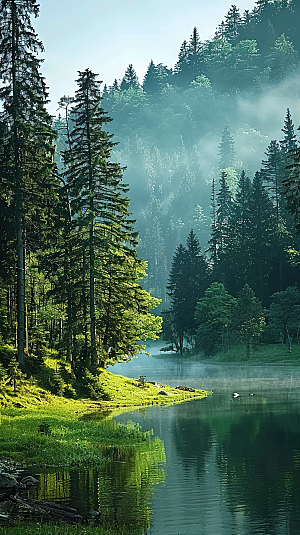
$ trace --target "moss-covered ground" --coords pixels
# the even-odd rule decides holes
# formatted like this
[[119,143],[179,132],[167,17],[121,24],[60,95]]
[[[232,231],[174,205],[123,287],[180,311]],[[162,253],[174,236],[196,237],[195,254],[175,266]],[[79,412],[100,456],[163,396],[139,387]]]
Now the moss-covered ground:
[[[76,400],[55,395],[40,387],[36,379],[18,380],[15,385],[3,382],[0,388],[0,458],[7,458],[30,465],[94,466],[105,462],[102,453],[112,447],[123,449],[137,443],[142,447],[147,444],[149,435],[133,424],[117,425],[110,416],[129,408],[142,407],[153,405],[172,404],[206,396],[207,392],[199,390],[192,392],[177,390],[168,386],[159,387],[149,383],[142,386],[135,380],[126,378],[103,369],[98,375],[92,377],[91,386],[96,400],[92,400],[85,395],[80,394],[80,388],[75,393]],[[46,367],[50,368],[56,364],[48,360]],[[162,389],[167,395],[158,394]]]

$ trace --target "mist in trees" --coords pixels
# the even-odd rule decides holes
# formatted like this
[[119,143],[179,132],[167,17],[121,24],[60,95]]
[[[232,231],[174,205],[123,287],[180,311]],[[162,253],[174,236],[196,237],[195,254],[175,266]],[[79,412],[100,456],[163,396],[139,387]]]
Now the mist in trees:
[[[47,88],[40,72],[42,46],[31,25],[31,17],[39,15],[36,1],[2,1],[1,6],[2,39],[0,149],[1,180],[0,187],[0,222],[1,340],[17,343],[21,366],[25,354],[45,347],[64,352],[77,370],[83,367],[129,357],[140,350],[139,341],[160,331],[160,319],[149,312],[162,300],[165,340],[182,353],[185,341],[192,348],[199,342],[199,324],[195,318],[196,307],[212,284],[221,284],[226,292],[236,300],[246,287],[266,309],[271,310],[273,296],[297,286],[299,273],[297,262],[299,219],[299,144],[294,124],[299,124],[296,87],[299,80],[300,41],[296,21],[299,7],[296,1],[257,1],[253,10],[242,13],[232,4],[210,40],[203,41],[196,25],[178,48],[178,60],[173,67],[150,60],[143,79],[139,80],[133,64],[129,63],[121,80],[115,79],[111,86],[101,85],[95,73],[87,69],[78,73],[76,95],[61,97],[59,116],[53,119],[46,113]],[[230,338],[231,324],[218,323],[217,346]],[[261,335],[249,334],[246,349],[258,343]],[[127,187],[122,177],[126,167]],[[266,315],[268,326],[273,321]]]

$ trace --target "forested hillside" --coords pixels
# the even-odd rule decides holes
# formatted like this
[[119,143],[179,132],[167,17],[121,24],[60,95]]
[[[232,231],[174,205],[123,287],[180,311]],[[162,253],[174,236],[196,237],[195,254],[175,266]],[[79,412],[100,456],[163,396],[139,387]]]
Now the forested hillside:
[[111,87],[104,86],[103,106],[114,119],[111,128],[120,144],[116,149],[116,159],[127,166],[126,176],[130,187],[131,205],[140,235],[139,250],[148,263],[148,278],[143,284],[155,295],[167,300],[165,289],[175,248],[186,240],[191,228],[196,232],[203,250],[207,249],[212,221],[211,192],[213,178],[217,194],[222,169],[226,169],[226,179],[234,196],[242,170],[252,180],[256,171],[264,167],[273,140],[283,141],[285,135],[282,131],[288,107],[296,128],[300,122],[298,99],[300,41],[297,26],[300,5],[295,1],[259,1],[253,10],[240,13],[238,7],[232,5],[211,40],[202,43],[196,25],[179,49],[178,60],[175,66],[155,65],[151,59],[143,80],[139,83],[133,65],[129,65],[122,80],[116,80]]
[[[299,124],[300,39],[297,29],[300,6],[296,0],[257,0],[254,10],[242,12],[233,4],[211,40],[202,42],[196,26],[179,48],[178,61],[174,66],[155,65],[151,58],[143,81],[139,81],[131,62],[123,77],[108,88],[90,68],[78,73],[76,95],[61,97],[59,117],[51,118],[47,111],[47,88],[40,70],[42,46],[30,21],[39,11],[35,0],[1,2],[1,46],[0,187],[0,279],[0,343],[17,345],[19,365],[24,366],[24,355],[56,352],[71,362],[75,374],[80,377],[85,369],[128,358],[142,349],[138,342],[149,337],[155,339],[161,328],[161,318],[150,313],[161,301],[164,312],[164,338],[182,352],[184,341],[212,353],[211,339],[236,334],[250,346],[259,339],[264,328],[266,314],[259,311],[260,306],[271,308],[277,297],[293,301],[293,319],[280,321],[270,312],[268,326],[275,322],[285,342],[299,333],[295,313],[298,304],[298,200],[299,146],[296,129]],[[226,314],[212,320],[218,327],[217,334],[201,324],[209,312],[201,300],[209,296],[228,303]],[[255,316],[245,316],[242,323],[235,324],[232,318],[243,315],[247,301]],[[295,289],[295,296],[283,293]]]

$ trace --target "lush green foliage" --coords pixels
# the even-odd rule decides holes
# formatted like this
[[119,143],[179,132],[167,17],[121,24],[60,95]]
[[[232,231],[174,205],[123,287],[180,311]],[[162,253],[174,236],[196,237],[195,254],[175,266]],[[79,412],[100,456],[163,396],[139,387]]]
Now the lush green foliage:
[[[78,88],[75,98],[63,97],[59,106],[65,109],[65,119],[58,119],[57,166],[54,162],[54,134],[50,117],[46,111],[47,94],[44,80],[39,71],[41,60],[36,55],[44,49],[31,24],[31,16],[38,16],[39,8],[35,1],[2,1],[0,10],[1,28],[1,98],[0,133],[1,138],[0,161],[1,250],[0,263],[0,341],[9,344],[16,342],[18,361],[23,370],[28,365],[30,352],[41,358],[44,349],[55,350],[65,355],[77,377],[83,377],[85,369],[131,357],[146,348],[137,342],[149,337],[155,339],[161,328],[161,319],[150,314],[160,301],[141,288],[139,281],[146,276],[146,263],[139,259],[136,251],[138,236],[129,210],[128,187],[122,182],[123,168],[112,161],[111,152],[115,144],[112,137],[104,128],[111,120],[101,106],[100,82],[90,69],[79,73]],[[132,91],[139,88],[131,65],[124,80],[127,90]],[[56,393],[63,393],[63,385],[57,376],[52,385]]]

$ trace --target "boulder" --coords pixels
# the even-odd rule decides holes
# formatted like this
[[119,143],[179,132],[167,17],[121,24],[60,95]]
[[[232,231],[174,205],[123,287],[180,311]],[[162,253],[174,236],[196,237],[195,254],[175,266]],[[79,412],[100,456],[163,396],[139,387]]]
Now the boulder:
[[160,395],[168,396],[168,393],[166,391],[162,390],[157,393]]
[[5,472],[0,472],[0,493],[7,489],[18,487],[18,482],[15,477]]
[[23,478],[22,478],[20,482],[19,487],[21,489],[26,489],[26,490],[35,486],[38,484],[38,480],[36,479],[32,476],[27,476]]
[[176,389],[189,392],[195,392],[195,389],[191,387],[183,386],[177,386]]

